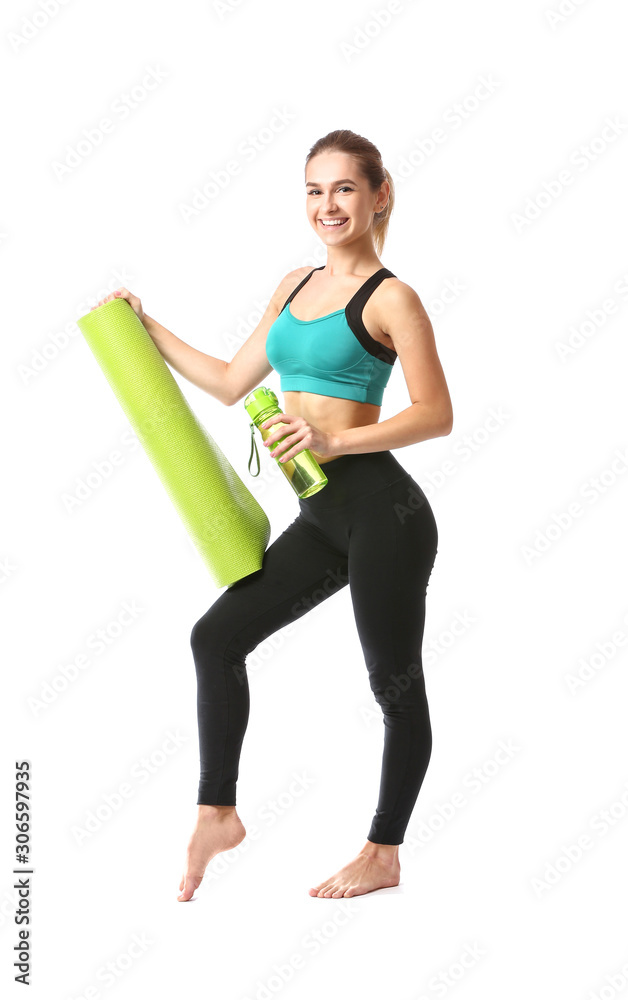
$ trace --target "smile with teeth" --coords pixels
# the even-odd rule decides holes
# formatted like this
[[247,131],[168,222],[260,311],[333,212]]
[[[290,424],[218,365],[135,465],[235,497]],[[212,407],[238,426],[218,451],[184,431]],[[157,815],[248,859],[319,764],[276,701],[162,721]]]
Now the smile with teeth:
[[341,226],[345,224],[348,220],[348,218],[341,219],[334,219],[322,220],[324,219],[319,220],[323,226],[329,227],[336,226]]

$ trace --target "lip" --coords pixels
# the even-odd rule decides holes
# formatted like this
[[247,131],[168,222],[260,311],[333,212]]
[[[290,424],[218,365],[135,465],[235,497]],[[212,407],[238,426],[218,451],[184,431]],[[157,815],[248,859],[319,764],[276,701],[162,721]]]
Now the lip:
[[345,224],[349,221],[348,216],[343,223],[339,225],[331,226],[325,226],[322,219],[318,220],[322,227],[328,231],[332,229],[339,229],[343,228]]

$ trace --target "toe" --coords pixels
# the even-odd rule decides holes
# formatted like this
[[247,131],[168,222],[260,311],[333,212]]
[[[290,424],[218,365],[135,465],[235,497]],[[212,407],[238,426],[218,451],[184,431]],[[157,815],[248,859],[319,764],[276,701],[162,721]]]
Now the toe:
[[179,901],[187,901],[191,899],[195,891],[201,883],[202,878],[194,876],[190,876],[183,879],[184,885],[183,890],[179,896],[177,897]]
[[326,881],[320,883],[312,889],[311,888],[310,893],[316,896],[321,895],[323,891],[329,887],[330,883],[326,879]]

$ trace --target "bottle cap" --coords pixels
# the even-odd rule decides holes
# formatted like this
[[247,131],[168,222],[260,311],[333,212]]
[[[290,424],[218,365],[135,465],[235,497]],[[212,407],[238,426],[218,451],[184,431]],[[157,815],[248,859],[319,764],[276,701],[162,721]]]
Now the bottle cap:
[[259,387],[251,392],[244,400],[244,405],[249,415],[254,422],[259,418],[260,414],[271,407],[278,406],[278,402],[276,394],[270,389],[266,387]]

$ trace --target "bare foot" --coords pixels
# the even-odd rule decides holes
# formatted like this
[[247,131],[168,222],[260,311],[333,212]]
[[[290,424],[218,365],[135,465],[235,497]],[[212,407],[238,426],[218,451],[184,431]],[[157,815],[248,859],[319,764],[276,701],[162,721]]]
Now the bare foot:
[[379,845],[367,841],[365,846],[354,859],[333,876],[308,891],[311,896],[332,898],[349,897],[369,892],[381,888],[395,886],[400,883],[400,866],[398,854],[398,845]]
[[201,882],[208,864],[216,854],[232,849],[244,839],[246,831],[236,812],[235,806],[222,806],[200,805],[195,828],[188,844],[186,868],[179,887],[182,893],[177,897],[179,901],[189,901]]

